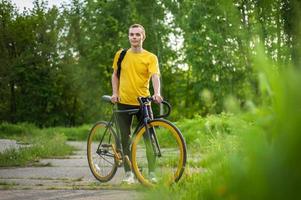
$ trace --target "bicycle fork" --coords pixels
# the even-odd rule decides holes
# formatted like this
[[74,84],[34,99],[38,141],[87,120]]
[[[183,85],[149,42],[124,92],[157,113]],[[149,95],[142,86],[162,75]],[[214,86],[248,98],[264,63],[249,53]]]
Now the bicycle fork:
[[158,139],[156,135],[156,132],[154,127],[150,127],[149,129],[148,124],[149,124],[146,119],[144,123],[145,123],[147,138],[147,140],[149,140],[153,148],[152,147],[154,155],[160,157],[162,156],[161,151],[160,145],[159,144]]

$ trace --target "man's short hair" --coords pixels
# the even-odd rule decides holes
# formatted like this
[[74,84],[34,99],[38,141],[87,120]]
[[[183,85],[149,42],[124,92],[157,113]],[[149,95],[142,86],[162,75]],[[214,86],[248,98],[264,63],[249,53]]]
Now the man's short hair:
[[141,28],[142,30],[143,37],[145,40],[146,36],[145,30],[143,26],[139,24],[134,24],[130,26],[129,29],[134,28]]

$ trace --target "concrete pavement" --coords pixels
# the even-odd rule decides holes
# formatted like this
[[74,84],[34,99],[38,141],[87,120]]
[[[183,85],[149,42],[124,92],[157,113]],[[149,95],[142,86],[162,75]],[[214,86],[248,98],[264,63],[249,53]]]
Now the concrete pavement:
[[125,185],[121,184],[121,180],[124,174],[123,169],[119,168],[113,179],[107,183],[101,183],[95,179],[89,169],[86,154],[86,142],[69,142],[71,146],[75,146],[78,150],[75,155],[60,159],[45,159],[41,160],[38,167],[24,167],[0,168],[0,200],[18,199],[21,195],[23,200],[44,199],[73,199],[77,200],[84,199],[106,199],[110,200],[119,199],[125,200],[130,199],[140,199],[139,194],[136,190],[137,188],[141,188],[140,184],[132,185]]

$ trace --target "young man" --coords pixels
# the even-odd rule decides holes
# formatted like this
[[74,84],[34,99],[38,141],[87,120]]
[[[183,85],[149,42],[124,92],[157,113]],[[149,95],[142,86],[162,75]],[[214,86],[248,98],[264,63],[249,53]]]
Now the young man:
[[[119,50],[115,55],[113,63],[112,86],[113,93],[111,99],[112,103],[117,103],[118,110],[124,110],[128,109],[139,108],[139,103],[137,99],[139,97],[145,97],[150,96],[149,85],[151,79],[154,90],[153,98],[156,103],[161,103],[163,99],[160,93],[160,74],[157,56],[142,48],[146,36],[144,27],[139,24],[135,24],[131,26],[130,25],[128,38],[131,46],[127,51],[121,65],[120,77],[118,79],[117,71],[118,67],[117,65],[118,59],[122,50]],[[130,130],[132,123],[132,116],[127,113],[120,113],[118,116],[118,123],[120,127],[122,147],[124,155],[127,155],[130,159]],[[128,164],[124,160],[125,177],[122,181],[131,184],[135,182],[133,174]],[[136,117],[140,120],[142,114],[140,111]]]

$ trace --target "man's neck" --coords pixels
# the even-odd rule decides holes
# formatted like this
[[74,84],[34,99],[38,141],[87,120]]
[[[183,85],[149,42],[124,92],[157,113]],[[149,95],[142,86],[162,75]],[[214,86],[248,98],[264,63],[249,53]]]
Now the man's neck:
[[144,50],[143,49],[141,46],[137,47],[133,47],[132,45],[131,50],[133,53],[140,53]]

